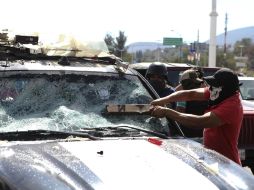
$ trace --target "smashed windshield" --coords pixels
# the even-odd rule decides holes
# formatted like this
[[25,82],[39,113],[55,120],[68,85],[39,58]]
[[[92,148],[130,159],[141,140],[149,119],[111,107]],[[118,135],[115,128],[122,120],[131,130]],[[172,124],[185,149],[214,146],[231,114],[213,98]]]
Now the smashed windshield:
[[42,129],[71,131],[86,127],[104,127],[123,124],[130,125],[134,125],[142,128],[155,130],[160,132],[167,129],[167,121],[163,119],[152,118],[148,115],[136,114],[123,114],[119,115],[111,114],[105,114],[105,107],[109,104],[149,104],[152,98],[136,76],[126,75],[122,76],[116,75],[106,76],[98,75],[72,74],[68,75],[25,74],[21,75],[14,75],[0,79],[0,98],[1,102],[0,109],[0,131],[3,132],[21,130],[33,130]]

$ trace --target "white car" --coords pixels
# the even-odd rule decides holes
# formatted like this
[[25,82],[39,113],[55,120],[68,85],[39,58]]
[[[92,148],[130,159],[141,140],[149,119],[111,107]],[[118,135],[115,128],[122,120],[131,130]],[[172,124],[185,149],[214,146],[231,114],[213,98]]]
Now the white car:
[[249,101],[254,102],[254,77],[238,77],[241,84],[240,88],[242,99],[245,100]]
[[254,77],[248,77],[240,76],[238,77],[240,84],[241,82],[240,90],[242,101],[243,108],[244,112],[244,116],[242,124],[242,128],[239,139],[238,145],[241,150],[242,154],[242,163],[251,167],[253,171],[254,165]]

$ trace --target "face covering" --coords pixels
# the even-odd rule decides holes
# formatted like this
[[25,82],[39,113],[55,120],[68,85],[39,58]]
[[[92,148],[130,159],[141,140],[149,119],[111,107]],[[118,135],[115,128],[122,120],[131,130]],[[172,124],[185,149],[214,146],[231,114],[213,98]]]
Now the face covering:
[[165,81],[163,80],[158,80],[150,79],[149,82],[155,90],[157,93],[161,93],[164,89],[166,85]]
[[216,105],[220,103],[229,97],[236,93],[236,91],[231,89],[232,88],[222,87],[218,87],[210,86],[209,90],[210,92],[210,94],[209,105],[212,106]]
[[210,90],[210,100],[213,101],[215,101],[218,97],[219,99],[220,92],[222,91],[222,87],[213,87],[211,86],[209,90]]

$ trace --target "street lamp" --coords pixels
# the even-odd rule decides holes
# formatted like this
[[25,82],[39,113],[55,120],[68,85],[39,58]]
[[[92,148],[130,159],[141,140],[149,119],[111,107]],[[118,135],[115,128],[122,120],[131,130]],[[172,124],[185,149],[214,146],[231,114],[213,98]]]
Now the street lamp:
[[157,44],[157,61],[160,62],[160,44],[161,40],[156,40]]
[[243,45],[239,45],[240,49],[240,57],[242,57],[242,53],[244,53],[242,51],[245,46]]
[[[170,32],[175,34],[172,35],[172,37],[177,36],[178,38],[182,38],[182,35],[178,32],[173,29],[171,29]],[[180,44],[179,47],[179,61],[181,64],[182,54],[182,44]]]
[[121,60],[122,58],[123,51],[125,51],[124,47],[123,49],[115,48],[117,51],[120,51]]

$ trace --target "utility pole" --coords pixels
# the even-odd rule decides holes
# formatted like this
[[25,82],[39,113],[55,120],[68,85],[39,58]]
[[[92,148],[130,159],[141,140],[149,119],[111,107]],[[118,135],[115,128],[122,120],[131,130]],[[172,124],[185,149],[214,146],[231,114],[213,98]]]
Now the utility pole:
[[157,42],[157,61],[160,62],[160,49],[161,51],[160,47],[161,49],[160,44],[160,40],[157,40],[158,44]]
[[199,52],[199,31],[198,29],[197,38],[196,51],[196,66],[199,66],[200,53]]
[[242,59],[243,53],[243,51],[244,45],[239,45],[240,49],[240,56]]
[[225,26],[224,39],[224,57],[226,57],[227,49],[227,45],[226,41],[227,35],[227,25],[228,17],[226,12],[225,19]]
[[209,61],[208,66],[211,67],[216,67],[216,33],[217,17],[218,15],[216,11],[216,0],[212,0],[212,12],[210,14],[211,19],[210,26],[210,34],[209,51]]

